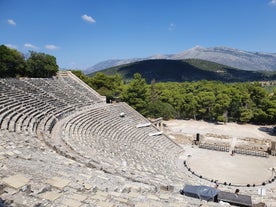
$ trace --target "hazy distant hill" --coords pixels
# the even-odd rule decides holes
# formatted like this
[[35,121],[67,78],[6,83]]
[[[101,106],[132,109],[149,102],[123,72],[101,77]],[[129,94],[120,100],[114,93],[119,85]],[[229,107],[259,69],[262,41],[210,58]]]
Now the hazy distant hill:
[[[178,81],[176,82],[185,81],[212,80],[219,80],[225,82],[232,82],[255,81],[276,79],[276,72],[262,72],[241,70],[237,69],[227,66],[208,61],[196,59],[179,60],[157,59],[152,60],[146,60],[113,67],[108,69],[103,70],[99,71],[109,75],[117,73],[121,74],[124,79],[127,80],[131,79],[135,73],[139,73],[145,78],[148,83],[154,79],[158,82],[165,81]],[[92,73],[91,76],[92,76],[96,73]]]
[[191,59],[191,58],[195,59],[199,59],[206,60],[237,68],[245,70],[250,70],[254,71],[259,70],[276,71],[276,53],[249,52],[236,49],[229,48],[223,47],[217,47],[205,48],[198,46],[185,51],[178,54],[166,55],[156,55],[145,58],[122,59],[118,60],[109,60],[101,62],[87,69],[84,73],[90,73],[104,69],[116,66],[135,62],[140,61],[154,59],[165,59],[176,60]]
[[198,46],[173,56],[172,59],[182,59],[193,58],[211,61],[233,67],[245,70],[255,70],[253,71],[259,70],[276,71],[276,54],[272,53],[249,52],[230,48],[222,47],[204,48]]

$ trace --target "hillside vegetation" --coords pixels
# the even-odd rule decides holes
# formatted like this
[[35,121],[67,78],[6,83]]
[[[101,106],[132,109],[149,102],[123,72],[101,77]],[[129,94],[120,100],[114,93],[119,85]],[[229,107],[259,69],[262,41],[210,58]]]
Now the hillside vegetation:
[[[114,67],[99,71],[107,75],[114,75],[117,73],[121,75],[124,80],[128,81],[132,78],[135,73],[140,73],[146,80],[149,84],[153,79],[157,82],[177,82],[190,81],[209,80],[213,80],[225,82],[242,82],[251,81],[272,80],[276,80],[276,72],[265,72],[249,71],[241,70],[233,68],[223,65],[208,61],[196,59],[178,60],[156,59],[158,60],[147,60]],[[93,73],[88,76],[93,76],[97,73]]]
[[56,58],[53,56],[44,53],[40,53],[32,51],[31,50],[28,58],[25,58],[25,56],[17,50],[9,48],[4,45],[0,45],[0,78],[11,77],[28,77],[41,78],[54,76],[58,70],[58,66],[56,62]]
[[220,81],[208,81],[204,80],[189,82],[155,82],[154,80],[148,85],[145,79],[138,73],[134,74],[133,79],[129,82],[125,82],[119,74],[114,75],[107,75],[103,73],[97,73],[94,77],[89,77],[78,71],[73,71],[76,75],[101,94],[107,97],[107,101],[118,100],[125,101],[135,109],[145,116],[154,118],[161,117],[165,119],[175,118],[184,119],[192,119],[216,122],[216,121],[225,122],[229,121],[234,122],[260,124],[276,124],[276,93],[270,93],[263,88],[261,84],[256,82],[234,83],[224,83]]

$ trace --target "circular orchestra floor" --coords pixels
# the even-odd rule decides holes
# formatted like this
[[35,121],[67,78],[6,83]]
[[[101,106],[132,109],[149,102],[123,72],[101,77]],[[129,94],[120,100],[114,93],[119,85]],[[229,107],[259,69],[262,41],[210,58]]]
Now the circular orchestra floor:
[[272,170],[273,167],[276,167],[276,157],[271,157],[267,158],[244,155],[234,154],[233,156],[226,152],[215,151],[211,150],[201,149],[196,147],[192,148],[192,147],[187,148],[187,146],[185,150],[187,167],[193,172],[197,175],[210,180],[216,180],[220,183],[229,183],[237,185],[245,185],[249,184],[252,186],[253,184],[257,185],[261,185],[264,181],[268,181],[274,177]]

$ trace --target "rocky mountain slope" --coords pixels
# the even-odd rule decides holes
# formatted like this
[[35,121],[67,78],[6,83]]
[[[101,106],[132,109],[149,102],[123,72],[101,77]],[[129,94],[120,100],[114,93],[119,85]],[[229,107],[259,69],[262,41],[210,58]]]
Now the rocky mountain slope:
[[[138,62],[130,63],[113,67],[106,69],[100,71],[108,75],[114,75],[117,73],[121,75],[126,82],[132,79],[135,73],[140,73],[146,80],[149,84],[154,78],[158,82],[164,82],[171,81],[176,82],[189,81],[210,80],[214,80],[226,82],[236,82],[255,81],[259,81],[276,80],[276,71],[250,71],[242,70],[220,64],[204,60],[196,59],[177,60],[159,59],[153,59],[149,60],[143,60]],[[89,74],[89,76],[93,76],[96,72]]]
[[259,70],[270,71],[276,71],[276,53],[272,53],[252,52],[235,49],[231,48],[223,47],[214,47],[206,48],[198,46],[187,50],[177,54],[165,55],[154,55],[149,57],[143,58],[122,59],[118,59],[103,61],[91,67],[84,71],[87,74],[97,71],[112,67],[145,60],[154,59],[169,59],[173,60],[194,59],[200,59],[214,62],[228,66],[244,70],[250,70],[255,71]]

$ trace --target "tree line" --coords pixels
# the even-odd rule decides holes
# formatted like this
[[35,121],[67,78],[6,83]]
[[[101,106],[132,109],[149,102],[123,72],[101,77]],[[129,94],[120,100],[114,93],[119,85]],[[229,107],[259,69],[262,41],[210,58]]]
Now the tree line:
[[270,93],[258,83],[225,83],[218,81],[213,81],[177,82],[161,82],[157,83],[153,80],[149,85],[140,74],[136,73],[131,81],[127,83],[117,74],[113,76],[106,75],[102,73],[98,73],[92,77],[88,77],[79,71],[72,71],[79,77],[102,95],[106,96],[108,101],[116,100],[125,101],[135,109],[145,116],[154,118],[161,117],[165,119],[175,118],[182,119],[192,119],[216,122],[234,122],[260,124],[276,124],[276,93]]
[[44,53],[40,53],[32,51],[29,52],[28,58],[21,53],[15,49],[11,49],[4,45],[0,45],[0,78],[13,77],[28,77],[41,78],[50,77],[56,75],[59,67],[56,62],[56,58],[53,56]]

